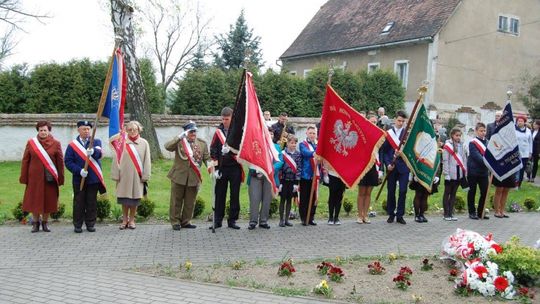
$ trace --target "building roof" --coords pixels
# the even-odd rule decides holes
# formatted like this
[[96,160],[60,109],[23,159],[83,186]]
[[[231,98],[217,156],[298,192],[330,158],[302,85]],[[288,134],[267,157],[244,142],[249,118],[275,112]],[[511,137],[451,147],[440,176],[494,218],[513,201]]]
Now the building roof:
[[[319,55],[329,52],[344,51],[383,45],[389,43],[402,42],[433,37],[441,29],[452,14],[461,0],[330,0],[324,4],[292,44],[283,54],[280,58],[285,59],[315,55]],[[386,25],[391,22],[395,22],[387,34],[381,34]]]

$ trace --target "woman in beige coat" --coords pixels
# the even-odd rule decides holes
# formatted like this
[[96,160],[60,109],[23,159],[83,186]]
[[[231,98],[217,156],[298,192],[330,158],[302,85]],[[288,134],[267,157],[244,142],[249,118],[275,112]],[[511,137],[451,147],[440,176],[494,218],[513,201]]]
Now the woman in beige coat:
[[115,154],[111,170],[111,177],[117,184],[116,190],[117,202],[122,205],[123,219],[120,228],[122,230],[126,228],[135,229],[135,216],[137,208],[144,193],[144,183],[149,180],[151,172],[151,162],[150,151],[148,142],[139,135],[142,130],[142,125],[136,121],[130,121],[126,126],[127,136],[124,150],[119,164]]

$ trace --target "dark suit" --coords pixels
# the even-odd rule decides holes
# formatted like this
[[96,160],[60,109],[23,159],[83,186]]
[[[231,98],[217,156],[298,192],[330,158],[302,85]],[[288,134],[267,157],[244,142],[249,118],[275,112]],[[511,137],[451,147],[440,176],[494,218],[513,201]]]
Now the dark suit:
[[532,159],[533,165],[530,178],[534,180],[535,179],[538,168],[538,164],[540,156],[540,132],[537,132],[535,136],[533,138],[533,146]]
[[[387,212],[389,216],[403,217],[405,210],[405,202],[410,170],[409,169],[401,157],[398,157],[395,162],[395,168],[391,171],[386,170],[388,175],[387,180]],[[392,145],[388,142],[388,138],[381,147],[383,162],[386,168],[392,163],[395,151]],[[396,200],[395,195],[397,184],[399,181],[399,194],[397,204],[397,211],[396,208]],[[405,128],[403,128],[400,135],[401,140],[405,134]],[[394,130],[396,129],[392,128],[390,129]]]

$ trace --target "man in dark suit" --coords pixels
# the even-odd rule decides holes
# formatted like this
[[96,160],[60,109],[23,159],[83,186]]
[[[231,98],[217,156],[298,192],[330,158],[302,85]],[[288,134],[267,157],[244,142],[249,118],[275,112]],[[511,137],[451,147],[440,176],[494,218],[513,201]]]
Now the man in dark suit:
[[[410,170],[404,162],[398,149],[400,142],[406,134],[405,125],[405,121],[407,117],[406,113],[403,111],[398,111],[394,120],[394,126],[388,130],[388,136],[385,142],[381,148],[382,152],[383,162],[386,167],[386,171],[388,175],[387,180],[387,212],[389,216],[387,222],[392,223],[397,216],[397,222],[401,224],[407,224],[403,218],[405,210],[405,202],[408,183]],[[399,181],[399,193],[396,211],[396,199],[395,195],[397,184]]]
[[[273,135],[273,142],[276,143],[280,144],[283,149],[284,147],[286,142],[287,135],[290,134],[295,134],[294,128],[292,126],[288,125],[287,124],[288,118],[288,114],[284,112],[280,113],[280,114],[278,118],[278,122],[277,122],[270,127],[271,131]],[[281,142],[280,140],[286,141],[285,142]]]

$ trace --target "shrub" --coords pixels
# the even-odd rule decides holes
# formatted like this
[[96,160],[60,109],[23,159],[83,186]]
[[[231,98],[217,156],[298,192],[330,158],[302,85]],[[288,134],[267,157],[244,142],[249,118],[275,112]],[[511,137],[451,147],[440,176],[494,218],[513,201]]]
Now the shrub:
[[460,196],[456,196],[455,204],[455,208],[460,214],[465,208],[465,200],[464,198]]
[[29,213],[22,210],[22,201],[17,204],[17,205],[13,210],[12,208],[12,213],[14,217],[15,218],[20,222],[24,221]]
[[66,207],[64,203],[59,203],[57,212],[51,213],[51,217],[54,221],[58,221],[63,215],[65,212],[65,207]]
[[195,203],[193,217],[196,218],[203,213],[204,210],[206,205],[206,201],[199,196],[197,196]]
[[155,202],[151,200],[146,197],[143,197],[137,210],[137,214],[145,219],[146,219],[154,213],[155,206]]
[[279,206],[279,202],[278,199],[273,198],[270,205],[269,212],[269,217],[272,218],[274,213],[275,214],[278,210]]
[[118,221],[122,220],[123,213],[122,208],[119,207],[118,204],[113,207],[111,212],[112,214],[113,219],[116,221]]
[[343,202],[343,207],[345,212],[348,217],[353,208],[353,204],[350,200],[349,198],[345,198]]
[[532,198],[529,197],[524,200],[523,205],[524,206],[526,207],[528,211],[535,209],[536,205],[536,201]]
[[502,253],[491,256],[492,261],[498,264],[499,268],[499,273],[510,270],[514,275],[516,280],[521,284],[528,286],[532,286],[535,284],[540,284],[540,258],[540,250],[537,250],[531,247],[521,245],[518,237],[514,236],[504,244]]
[[111,209],[111,204],[106,194],[102,195],[98,195],[97,200],[97,217],[101,222],[104,219],[109,217]]

